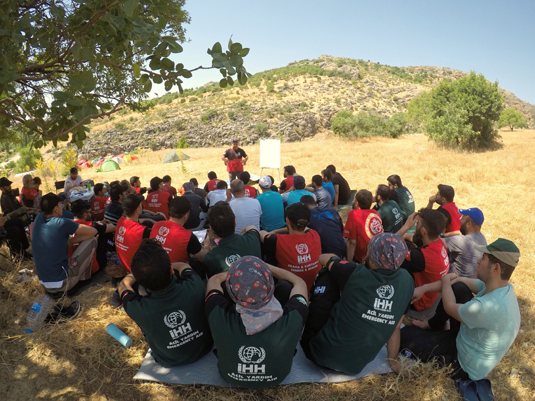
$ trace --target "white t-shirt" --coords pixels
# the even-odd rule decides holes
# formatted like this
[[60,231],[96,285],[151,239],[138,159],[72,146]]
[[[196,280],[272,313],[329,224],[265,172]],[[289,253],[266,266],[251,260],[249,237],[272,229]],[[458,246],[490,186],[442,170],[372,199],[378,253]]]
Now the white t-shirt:
[[211,207],[215,205],[218,201],[226,201],[227,197],[226,189],[220,189],[218,190],[213,190],[208,193],[206,197],[206,204]]
[[244,197],[242,198],[235,198],[230,200],[230,205],[235,215],[236,222],[235,233],[240,234],[243,229],[244,228],[250,225],[254,225],[260,231],[260,219],[262,212],[260,203],[258,200],[251,198]]
[[65,181],[64,191],[67,192],[72,188],[78,186],[80,186],[83,180],[80,175],[77,175],[77,179],[73,180],[70,175],[69,176]]

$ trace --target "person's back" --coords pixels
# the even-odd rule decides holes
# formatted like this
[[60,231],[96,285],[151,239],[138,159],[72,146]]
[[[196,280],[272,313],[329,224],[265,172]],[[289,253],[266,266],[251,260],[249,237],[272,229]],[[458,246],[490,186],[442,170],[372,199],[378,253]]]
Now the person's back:
[[289,206],[300,201],[301,197],[305,195],[312,195],[312,193],[307,190],[303,189],[295,189],[288,194],[287,205],[288,206]]
[[410,215],[415,212],[415,203],[411,193],[406,187],[402,186],[394,189],[393,190],[397,193],[398,197],[398,204],[402,213],[404,222],[405,222]]
[[340,257],[344,257],[345,243],[343,236],[343,223],[341,218],[336,209],[329,207],[326,208],[318,206],[318,207],[311,209],[311,219],[308,227],[319,234],[321,242],[321,248],[323,253],[332,253]]
[[371,238],[376,235],[384,232],[380,215],[375,210],[367,209],[354,209],[349,212],[343,235],[348,239],[356,241],[354,253],[351,258],[359,263],[363,262],[366,255],[368,244]]
[[285,224],[284,219],[284,207],[282,197],[279,193],[270,190],[262,193],[256,199],[260,202],[262,213],[260,223],[262,230],[271,231],[282,228]]
[[387,200],[380,205],[378,212],[381,217],[384,232],[396,233],[403,225],[403,216],[401,210],[399,206],[395,201],[391,200]]
[[148,206],[147,209],[152,212],[157,213],[161,212],[165,215],[168,220],[169,216],[169,200],[170,196],[169,192],[163,191],[153,191],[147,195],[146,200]]
[[316,198],[318,206],[318,207],[323,208],[327,208],[331,207],[332,203],[332,198],[329,192],[322,186],[315,190],[314,194]]
[[226,189],[217,189],[211,191],[207,194],[207,198],[206,198],[208,206],[212,207],[214,205],[219,201],[226,201],[227,195]]
[[260,227],[260,220],[262,212],[260,204],[257,199],[242,197],[240,198],[233,198],[229,203],[235,215],[236,219],[236,224],[235,231],[238,235],[246,227],[250,225],[254,225],[259,231]]
[[183,184],[184,193],[185,194],[181,195],[187,198],[191,204],[191,208],[190,215],[188,221],[183,225],[187,229],[193,229],[199,226],[201,221],[200,216],[201,209],[207,213],[208,209],[205,203],[201,197],[193,192],[194,186],[191,182],[187,182]]
[[204,310],[205,286],[200,277],[186,264],[182,263],[173,265],[174,275],[170,272],[171,264],[167,253],[153,240],[144,240],[132,260],[132,272],[136,280],[148,290],[149,296],[142,297],[136,294],[128,284],[129,277],[125,278],[126,284],[121,283],[119,289],[124,309],[131,319],[135,321],[141,329],[150,348],[153,357],[160,365],[167,367],[184,365],[194,362],[210,351],[213,342]]
[[462,277],[476,278],[477,264],[482,255],[482,252],[476,250],[474,246],[479,245],[483,246],[487,245],[487,241],[484,235],[480,231],[465,235],[456,235],[445,239],[450,255],[450,272],[453,272]]
[[192,232],[186,229],[181,225],[168,220],[155,223],[151,230],[150,238],[156,239],[159,242],[169,255],[172,264],[179,262],[187,263],[189,254],[188,251],[188,246],[190,242],[194,242],[200,246],[199,242]]
[[347,181],[340,173],[336,171],[336,169],[332,164],[326,168],[330,169],[333,174],[332,181],[333,186],[338,186],[338,205],[340,205],[348,203],[350,196],[351,189]]

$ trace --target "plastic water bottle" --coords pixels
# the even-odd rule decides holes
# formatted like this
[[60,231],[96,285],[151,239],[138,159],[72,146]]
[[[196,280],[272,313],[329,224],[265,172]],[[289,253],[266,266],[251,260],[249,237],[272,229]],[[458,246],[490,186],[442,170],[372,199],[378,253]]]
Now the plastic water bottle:
[[23,330],[28,333],[32,333],[38,330],[43,324],[46,317],[50,313],[54,306],[54,300],[47,296],[43,294],[39,294],[35,300],[27,316],[27,322],[26,326]]
[[87,186],[87,192],[91,192],[91,183],[88,183]]

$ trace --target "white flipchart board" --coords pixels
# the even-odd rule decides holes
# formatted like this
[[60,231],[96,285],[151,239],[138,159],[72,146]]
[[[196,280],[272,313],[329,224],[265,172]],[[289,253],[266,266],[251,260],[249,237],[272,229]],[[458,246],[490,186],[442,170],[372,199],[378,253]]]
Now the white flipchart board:
[[280,169],[281,159],[281,144],[280,139],[260,139],[260,168]]

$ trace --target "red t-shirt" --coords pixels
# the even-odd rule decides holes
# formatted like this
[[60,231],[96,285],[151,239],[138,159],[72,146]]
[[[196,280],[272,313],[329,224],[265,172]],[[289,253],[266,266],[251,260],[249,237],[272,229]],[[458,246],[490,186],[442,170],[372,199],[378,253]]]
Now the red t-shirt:
[[283,188],[282,189],[282,182],[281,184],[281,189],[286,192],[287,191],[293,186],[293,184],[294,176],[290,176],[288,177],[282,181],[283,182],[287,185]]
[[170,185],[164,185],[163,190],[167,192],[173,197],[177,195],[177,191],[176,188]]
[[137,194],[140,194],[141,188],[142,187],[134,187],[134,189],[135,189]]
[[[99,267],[96,256],[96,251],[93,256],[93,260],[92,264],[91,271],[92,274],[98,271]],[[70,258],[73,254],[79,245],[80,244],[75,244],[69,248],[68,251],[68,257]],[[74,219],[74,222],[88,226],[92,226],[92,222],[76,219]]]
[[168,220],[169,216],[169,202],[170,194],[165,191],[155,191],[147,195],[146,199],[147,205],[147,209],[155,213],[163,212]]
[[214,191],[212,190],[217,190],[217,183],[221,181],[222,180],[217,179],[213,179],[213,180],[208,181],[205,186],[207,188],[207,192]]
[[109,200],[109,198],[103,197],[95,197],[92,201],[91,206],[91,210],[95,220],[100,221],[104,219],[105,210]]
[[[38,196],[38,191],[34,188],[28,188],[22,187],[21,192],[20,190],[21,195],[24,195],[25,199],[32,201]],[[22,196],[19,196],[19,201],[22,202]]]
[[446,233],[454,231],[460,231],[461,223],[460,221],[462,217],[458,210],[458,209],[454,202],[449,202],[444,205],[440,206],[449,213],[451,218],[451,221],[446,228]]
[[[425,261],[425,270],[422,272],[414,272],[413,275],[416,287],[429,283],[440,281],[442,276],[449,272],[449,259],[447,251],[441,239],[440,238],[425,247],[421,248]],[[435,292],[427,292],[421,299],[413,304],[416,310],[420,311],[431,307],[438,297],[439,294]],[[407,257],[407,260],[410,260],[410,252]]]
[[349,212],[343,235],[345,237],[356,241],[356,245],[354,254],[354,258],[359,262],[363,262],[367,252],[367,247],[369,242],[372,237],[383,232],[383,228],[380,216],[375,210],[367,209],[356,209]]
[[256,198],[256,190],[254,187],[247,185],[245,185],[245,197],[254,198],[252,199]]
[[146,227],[136,222],[129,220],[124,216],[119,219],[116,227],[115,238],[116,252],[122,266],[131,271],[130,264],[135,253],[138,249],[143,239],[143,235]]
[[320,269],[319,258],[321,254],[321,241],[318,233],[314,230],[310,230],[302,235],[294,235],[280,234],[276,235],[276,258],[278,262],[278,266],[297,275],[305,281],[309,292]]
[[150,238],[154,238],[159,242],[169,255],[171,263],[181,262],[188,263],[188,252],[187,247],[192,235],[192,232],[185,229],[182,225],[169,221],[156,222],[152,228]]

